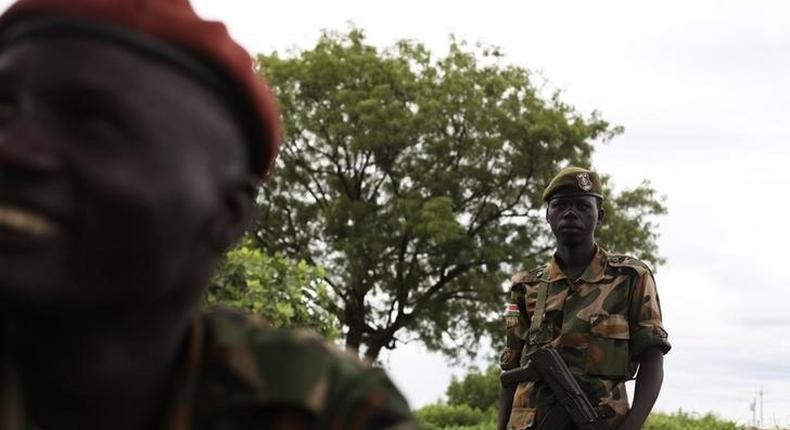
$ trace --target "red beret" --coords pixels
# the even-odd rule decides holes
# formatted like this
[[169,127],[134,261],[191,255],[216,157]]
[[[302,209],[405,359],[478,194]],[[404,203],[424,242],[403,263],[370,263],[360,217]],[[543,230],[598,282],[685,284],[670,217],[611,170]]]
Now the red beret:
[[254,172],[264,179],[271,171],[279,149],[281,128],[279,112],[273,95],[267,83],[254,71],[251,56],[231,38],[224,24],[200,19],[187,0],[20,0],[9,8],[0,18],[0,33],[22,22],[52,19],[81,21],[100,24],[133,32],[176,49],[170,51],[180,51],[213,71],[233,93],[233,103],[247,134]]

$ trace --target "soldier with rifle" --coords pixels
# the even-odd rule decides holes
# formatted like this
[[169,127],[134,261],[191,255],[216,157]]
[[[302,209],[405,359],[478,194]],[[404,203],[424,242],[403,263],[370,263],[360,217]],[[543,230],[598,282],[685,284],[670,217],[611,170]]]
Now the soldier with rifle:
[[[634,258],[609,253],[596,243],[594,237],[596,228],[604,219],[601,179],[594,171],[569,166],[558,173],[544,190],[543,197],[547,203],[546,218],[556,239],[556,250],[549,264],[513,276],[506,312],[507,344],[501,355],[502,383],[498,429],[581,430],[636,430],[642,427],[658,396],[663,378],[663,356],[671,349],[663,326],[659,300],[653,276],[648,266]],[[630,409],[624,383],[636,376],[633,405]]]

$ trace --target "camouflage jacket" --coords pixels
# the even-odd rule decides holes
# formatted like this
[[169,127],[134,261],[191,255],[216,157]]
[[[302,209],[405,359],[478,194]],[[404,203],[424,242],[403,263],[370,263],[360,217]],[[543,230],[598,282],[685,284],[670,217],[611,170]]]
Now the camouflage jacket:
[[[365,365],[355,357],[327,344],[312,332],[273,329],[249,317],[224,309],[214,309],[196,319],[180,363],[175,373],[160,428],[165,430],[316,429],[348,430],[358,429],[417,430],[407,403],[382,370]],[[2,430],[39,430],[33,423],[26,422],[17,390],[5,380],[3,384],[4,400],[0,409]]]
[[[505,311],[507,342],[500,363],[503,370],[508,370],[525,364],[527,355],[541,347],[556,348],[593,404],[608,421],[613,428],[617,428],[627,414],[629,406],[624,382],[634,377],[637,367],[637,356],[648,348],[658,347],[664,354],[671,348],[663,327],[659,300],[652,274],[644,263],[629,257],[609,254],[598,246],[595,255],[583,274],[576,280],[570,280],[563,273],[554,258],[549,264],[528,272],[517,273],[513,276],[509,302]],[[524,429],[544,415],[546,405],[553,399],[550,389],[542,383],[529,381],[520,383],[515,394],[508,429]]]

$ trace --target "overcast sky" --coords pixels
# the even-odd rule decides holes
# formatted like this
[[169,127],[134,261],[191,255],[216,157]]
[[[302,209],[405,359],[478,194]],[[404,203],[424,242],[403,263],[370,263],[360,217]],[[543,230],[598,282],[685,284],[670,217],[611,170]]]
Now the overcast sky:
[[[785,279],[790,239],[790,166],[790,125],[790,4],[780,1],[688,1],[636,2],[631,0],[525,1],[311,1],[192,0],[201,15],[225,21],[237,39],[252,52],[286,51],[294,47],[310,47],[323,29],[346,29],[349,20],[364,30],[372,43],[385,47],[402,38],[419,40],[438,52],[446,50],[449,34],[502,47],[509,61],[541,73],[553,87],[563,90],[563,99],[582,112],[600,111],[605,119],[625,127],[626,133],[599,147],[594,156],[595,168],[610,175],[617,190],[635,186],[647,178],[665,198],[670,213],[660,219],[660,252],[669,261],[656,272],[665,321],[673,347],[665,362],[665,383],[656,407],[661,410],[712,411],[745,424],[751,420],[749,404],[763,388],[765,425],[790,425],[790,287]],[[452,373],[463,374],[463,368],[448,369],[442,358],[409,344],[387,358],[389,370],[415,407],[441,398]]]

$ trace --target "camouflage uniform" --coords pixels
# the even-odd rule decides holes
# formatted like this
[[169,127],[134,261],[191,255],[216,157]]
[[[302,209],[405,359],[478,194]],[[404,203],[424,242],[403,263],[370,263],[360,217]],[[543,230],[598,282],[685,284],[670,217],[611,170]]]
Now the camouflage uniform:
[[[597,245],[595,255],[583,274],[574,282],[565,276],[554,258],[549,264],[528,272],[518,273],[512,277],[511,298],[506,310],[507,344],[501,356],[501,367],[505,371],[525,364],[527,355],[541,347],[552,347],[557,349],[588,397],[614,429],[621,424],[629,408],[624,382],[634,377],[637,367],[636,357],[648,348],[658,347],[664,354],[671,348],[662,325],[660,305],[652,273],[645,264],[633,258],[609,254]],[[524,429],[541,419],[553,397],[549,388],[542,383],[529,381],[520,383],[515,393],[508,429]]]
[[[363,364],[355,357],[325,344],[318,336],[308,331],[292,331],[272,329],[253,319],[224,309],[216,309],[196,318],[173,378],[167,403],[163,409],[161,424],[150,427],[171,430],[198,429],[202,430],[281,429],[285,430],[316,429],[349,430],[364,429],[415,430],[407,403],[382,371]],[[4,376],[0,417],[0,427],[4,430],[41,430],[25,420],[20,388],[12,371],[7,366]]]

